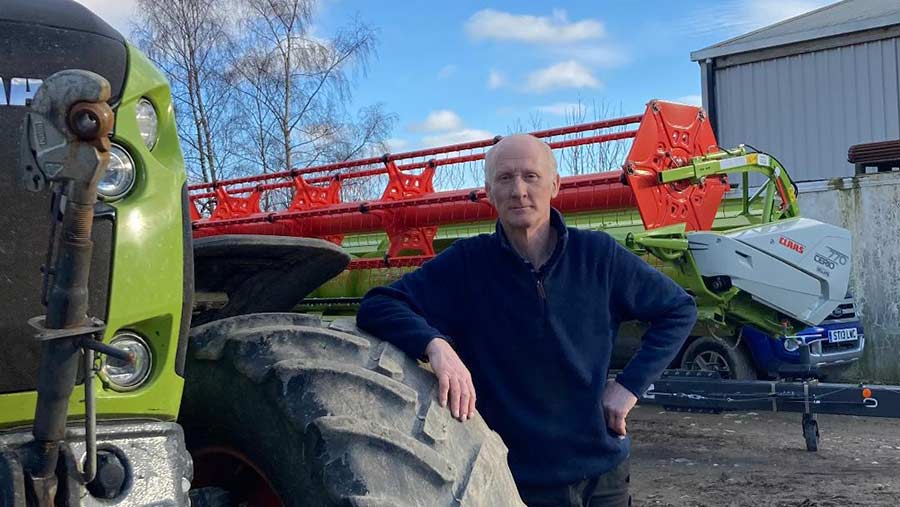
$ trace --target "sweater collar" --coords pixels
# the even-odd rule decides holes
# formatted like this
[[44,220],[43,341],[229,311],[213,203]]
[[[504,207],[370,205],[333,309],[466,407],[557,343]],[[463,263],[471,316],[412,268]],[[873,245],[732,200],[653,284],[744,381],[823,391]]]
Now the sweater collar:
[[[559,211],[551,207],[550,212],[550,224],[557,234],[557,242],[553,252],[547,262],[541,267],[541,271],[546,271],[554,265],[558,260],[560,256],[565,249],[568,239],[569,233],[566,224],[562,215]],[[501,222],[498,219],[496,223],[496,235],[502,248],[511,252],[530,266],[530,262],[520,256],[517,251],[513,248],[507,237]]]

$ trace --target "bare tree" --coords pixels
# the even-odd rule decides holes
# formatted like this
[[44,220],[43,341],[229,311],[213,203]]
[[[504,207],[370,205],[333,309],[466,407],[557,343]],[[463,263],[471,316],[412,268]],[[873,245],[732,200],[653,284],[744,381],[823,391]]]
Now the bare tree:
[[[235,157],[243,164],[256,164],[255,172],[276,172],[379,154],[384,151],[383,142],[392,130],[396,117],[385,112],[380,104],[362,108],[355,117],[348,112],[347,105],[351,99],[352,78],[364,72],[368,59],[374,53],[375,35],[371,29],[356,20],[330,37],[317,36],[310,31],[317,2],[313,0],[237,0],[240,32],[230,58],[232,65],[229,78],[238,97],[235,105],[241,150],[236,150]],[[263,203],[268,208],[285,206],[290,202],[291,192],[272,192]],[[348,180],[345,184],[348,188],[377,184],[373,181]]]
[[245,35],[240,45],[243,55],[237,59],[236,71],[243,79],[242,93],[253,100],[253,107],[259,109],[258,122],[274,125],[278,135],[275,141],[279,152],[273,161],[280,168],[303,167],[357,156],[365,147],[382,141],[392,127],[393,118],[377,106],[362,110],[356,122],[346,114],[346,105],[350,98],[350,77],[357,72],[364,72],[367,61],[374,51],[375,35],[366,25],[356,22],[329,38],[315,37],[310,30],[316,1],[310,0],[240,0],[243,10],[242,31]]
[[522,120],[523,119],[517,117],[512,126],[508,127],[507,130],[508,135],[520,133],[531,132],[545,129],[544,117],[539,112],[535,111],[530,111],[527,122]]
[[[171,84],[179,132],[192,180],[211,181],[242,175],[275,172],[384,153],[383,141],[388,137],[397,118],[385,112],[380,104],[364,107],[356,115],[348,113],[353,78],[365,72],[367,61],[374,54],[375,32],[356,20],[329,37],[317,37],[311,30],[317,0],[138,0],[142,18],[132,27],[132,38],[167,76]],[[287,206],[293,193],[286,189],[265,194],[263,204],[268,209]],[[350,186],[372,185],[378,183],[355,180]]]
[[273,67],[272,57],[263,49],[253,46],[243,47],[235,46],[233,59],[234,65],[229,75],[229,79],[238,95],[235,105],[237,111],[236,122],[241,125],[240,144],[244,149],[238,150],[238,157],[245,163],[256,166],[256,171],[264,173],[276,172],[279,168],[274,161],[277,136],[272,134],[279,129],[267,97],[271,96],[277,88],[272,79]]
[[222,134],[229,126],[231,88],[224,78],[226,48],[231,44],[227,28],[228,22],[223,13],[228,11],[220,0],[138,0],[140,18],[132,27],[132,38],[151,60],[159,66],[170,81],[180,137],[192,176],[203,181],[216,181],[219,177],[219,169],[223,165],[220,152],[230,136]]
[[[567,147],[555,151],[560,174],[564,176],[603,172],[620,169],[631,145],[631,140],[625,139]],[[508,129],[509,133],[529,132],[566,125],[572,125],[609,119],[623,115],[621,105],[615,107],[603,99],[593,101],[588,107],[580,99],[564,112],[564,121],[548,125],[541,114],[531,110],[527,123],[518,118]],[[548,143],[565,139],[580,139],[597,135],[617,133],[627,130],[625,126],[609,128],[575,133],[544,139]]]
[[[616,140],[570,147],[563,150],[560,155],[560,164],[566,174],[576,175],[590,173],[611,171],[621,168],[630,145],[630,140]],[[601,98],[600,102],[593,101],[589,109],[579,100],[576,106],[566,112],[566,123],[570,125],[606,120],[616,117],[623,116],[621,105],[616,108]],[[590,136],[623,132],[627,129],[623,126],[618,126],[595,131],[588,131],[572,134],[571,138],[579,139]]]

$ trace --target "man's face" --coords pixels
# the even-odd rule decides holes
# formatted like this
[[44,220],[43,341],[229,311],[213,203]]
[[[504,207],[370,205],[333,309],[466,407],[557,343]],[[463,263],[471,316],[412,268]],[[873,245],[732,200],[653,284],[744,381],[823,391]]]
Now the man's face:
[[493,169],[486,184],[486,191],[490,200],[497,210],[501,222],[506,229],[530,230],[539,226],[550,219],[550,201],[557,195],[559,188],[559,178],[547,159],[546,151],[536,139],[516,136],[505,139],[495,147],[497,151],[493,159]]

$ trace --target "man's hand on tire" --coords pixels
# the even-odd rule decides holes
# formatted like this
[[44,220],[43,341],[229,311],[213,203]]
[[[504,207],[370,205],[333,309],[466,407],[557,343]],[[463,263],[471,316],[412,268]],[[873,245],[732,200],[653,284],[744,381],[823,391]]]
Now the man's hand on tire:
[[637,399],[634,394],[614,380],[609,380],[604,390],[602,397],[602,401],[607,427],[622,438],[626,436],[626,417],[636,403]]
[[444,338],[436,337],[426,346],[426,351],[431,367],[438,379],[439,384],[438,395],[438,401],[442,407],[449,405],[452,416],[461,421],[468,420],[475,415],[476,396],[471,374],[450,344]]

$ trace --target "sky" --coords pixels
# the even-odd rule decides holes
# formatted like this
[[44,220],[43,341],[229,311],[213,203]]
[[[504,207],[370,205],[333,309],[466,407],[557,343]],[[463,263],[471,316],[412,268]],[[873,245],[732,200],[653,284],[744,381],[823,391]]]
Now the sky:
[[[320,0],[314,31],[325,36],[357,18],[377,31],[377,52],[366,67],[355,72],[352,110],[378,102],[398,117],[388,145],[395,152],[486,138],[537,125],[546,128],[570,124],[573,115],[583,109],[585,122],[600,117],[641,114],[648,100],[656,98],[695,104],[701,103],[700,67],[689,59],[691,52],[831,3],[833,0],[685,0],[678,2],[654,0],[489,1],[409,1]],[[136,0],[78,0],[125,34]]]

